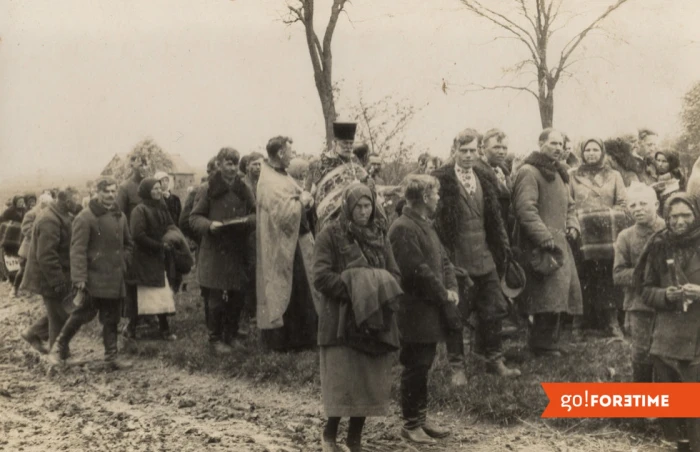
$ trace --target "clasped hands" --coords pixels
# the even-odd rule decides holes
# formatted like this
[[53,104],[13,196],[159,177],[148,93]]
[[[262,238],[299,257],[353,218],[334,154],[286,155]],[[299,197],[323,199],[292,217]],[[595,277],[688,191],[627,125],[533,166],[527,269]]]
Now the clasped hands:
[[692,284],[688,283],[679,287],[675,286],[667,287],[665,296],[667,300],[674,303],[679,302],[685,300],[695,301],[700,299],[700,285]]
[[[579,234],[578,230],[572,227],[568,227],[566,231],[566,235],[570,240],[575,241],[579,238]],[[551,250],[555,249],[555,242],[553,237],[542,242],[540,246],[541,248]]]

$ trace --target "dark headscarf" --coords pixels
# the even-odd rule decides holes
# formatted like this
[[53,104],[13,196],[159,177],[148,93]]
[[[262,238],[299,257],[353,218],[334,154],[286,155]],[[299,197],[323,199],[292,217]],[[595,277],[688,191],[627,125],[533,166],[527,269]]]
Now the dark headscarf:
[[669,165],[669,170],[666,172],[671,174],[675,178],[679,181],[679,185],[681,190],[685,190],[687,181],[686,174],[685,175],[683,169],[681,166],[680,157],[676,152],[670,151],[659,151],[654,154],[654,160],[659,153],[665,156]]
[[700,244],[700,217],[695,199],[684,192],[676,192],[669,197],[664,206],[664,217],[666,224],[670,226],[670,211],[672,206],[679,203],[684,203],[690,208],[695,217],[694,222],[684,234],[674,234],[668,226],[655,234],[649,239],[639,259],[634,272],[634,277],[638,290],[641,290],[644,279],[646,268],[651,259],[651,265],[662,269],[666,259],[674,259],[678,268],[683,268],[696,251],[696,244]]
[[143,203],[151,207],[163,208],[167,210],[167,207],[163,199],[158,200],[154,200],[151,196],[151,192],[153,188],[156,184],[161,182],[159,180],[152,177],[148,177],[143,179],[139,185],[138,190],[138,194],[142,200]]
[[[378,268],[385,268],[384,252],[385,246],[385,232],[379,225],[376,220],[376,201],[374,195],[369,187],[359,182],[353,182],[344,189],[342,202],[343,217],[342,224],[346,230],[357,242],[371,266]],[[353,222],[353,212],[358,202],[363,198],[368,198],[372,203],[372,212],[366,226],[360,226]]]
[[[580,149],[580,155],[581,163],[578,168],[578,172],[583,175],[587,175],[594,176],[600,172],[605,167],[606,151],[605,145],[601,139],[592,137],[593,138],[588,138],[581,142]],[[587,145],[592,142],[598,144],[601,150],[601,157],[597,162],[591,163],[586,162],[584,155],[584,151]]]

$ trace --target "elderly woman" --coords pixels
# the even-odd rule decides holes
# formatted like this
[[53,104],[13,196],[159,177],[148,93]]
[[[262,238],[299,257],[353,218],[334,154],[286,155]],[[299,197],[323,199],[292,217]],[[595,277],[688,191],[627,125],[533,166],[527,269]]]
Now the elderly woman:
[[666,200],[674,193],[680,191],[685,191],[686,187],[686,178],[682,171],[678,154],[670,151],[657,151],[654,156],[654,166],[656,170],[656,182],[652,186],[656,191],[660,201],[662,207]]
[[[361,451],[361,436],[366,416],[386,416],[390,399],[392,354],[399,346],[399,336],[393,300],[384,299],[401,293],[400,288],[391,290],[401,279],[386,233],[375,220],[375,201],[371,190],[363,184],[355,182],[347,186],[343,193],[342,215],[321,231],[316,242],[313,273],[315,286],[322,296],[319,317],[318,343],[320,347],[322,397],[327,420],[322,439],[323,452],[343,450],[336,443],[337,431],[341,417],[350,417],[350,422],[346,444],[352,452]],[[374,274],[375,280],[365,278]]]
[[167,315],[174,314],[175,310],[173,296],[166,277],[166,250],[170,248],[169,244],[164,241],[164,237],[169,227],[174,227],[174,223],[163,200],[162,195],[161,183],[155,178],[144,178],[138,186],[138,195],[141,199],[141,203],[132,210],[130,220],[130,228],[134,244],[133,255],[129,278],[129,282],[137,287],[136,307],[132,304],[124,308],[128,311],[130,334],[134,338],[135,328],[138,315],[157,315],[161,337],[166,340],[176,340],[175,335],[171,334]]
[[[586,320],[594,325],[603,325],[612,336],[623,337],[618,320],[618,307],[615,303],[623,301],[621,291],[613,285],[612,274],[614,255],[614,245],[617,233],[631,224],[624,209],[626,205],[626,190],[621,174],[607,165],[605,147],[603,141],[597,138],[590,138],[581,142],[580,148],[581,166],[570,171],[570,191],[576,205],[578,219],[581,226],[581,246],[577,258],[584,302],[584,309]],[[580,319],[576,319],[574,326],[575,333],[580,334]]]
[[[700,218],[694,201],[686,193],[675,193],[668,199],[664,210],[667,227],[651,237],[640,257],[635,273],[637,285],[641,288],[641,300],[656,311],[650,350],[653,362],[656,382],[689,382],[700,383],[700,337],[697,332],[700,327]],[[666,439],[678,441],[678,450],[700,451],[700,419],[662,419]]]

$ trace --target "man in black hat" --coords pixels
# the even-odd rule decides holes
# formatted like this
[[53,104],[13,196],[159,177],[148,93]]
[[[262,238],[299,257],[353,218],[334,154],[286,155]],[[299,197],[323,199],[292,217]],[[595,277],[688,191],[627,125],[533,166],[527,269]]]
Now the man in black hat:
[[337,167],[344,164],[352,163],[360,165],[359,161],[353,152],[354,148],[354,142],[357,124],[353,122],[334,122],[333,126],[334,134],[334,141],[332,151],[323,153],[319,162],[311,171],[311,176],[308,181],[309,185],[307,191],[311,188],[311,184],[318,184],[323,178],[327,174]]

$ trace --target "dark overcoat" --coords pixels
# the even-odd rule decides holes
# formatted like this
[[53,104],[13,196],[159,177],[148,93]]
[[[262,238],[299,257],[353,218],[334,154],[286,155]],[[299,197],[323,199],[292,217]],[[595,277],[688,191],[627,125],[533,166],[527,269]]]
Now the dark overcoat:
[[70,287],[70,248],[72,232],[72,217],[67,213],[61,212],[55,203],[52,203],[37,216],[34,227],[21,288],[46,297],[54,297],[59,296],[55,288],[64,285],[66,290]]
[[132,212],[130,222],[130,227],[134,245],[132,262],[127,282],[131,284],[152,287],[165,287],[165,252],[163,238],[169,227],[175,227],[164,202],[160,200],[159,202],[151,201],[139,204]]
[[458,292],[458,287],[453,267],[431,222],[418,216],[410,207],[404,207],[402,215],[391,226],[388,234],[401,276],[402,286],[404,291],[399,312],[399,328],[404,342],[425,343],[434,343],[444,341],[448,332],[446,320],[442,306],[449,302],[447,290]]
[[[230,185],[218,171],[212,177],[204,192],[200,191],[190,216],[190,225],[194,233],[202,239],[198,259],[198,277],[200,285],[207,288],[225,290],[242,290],[247,282],[246,266],[249,249],[249,235],[254,231],[255,217],[255,202],[251,191],[238,174]],[[247,216],[248,225],[242,227],[224,228],[216,233],[210,232],[210,226],[213,221],[224,221]]]
[[70,254],[71,270],[71,278],[74,283],[86,283],[87,292],[93,297],[107,299],[119,299],[125,297],[125,282],[127,266],[133,248],[133,244],[125,216],[116,203],[108,210],[95,199],[91,199],[87,208],[82,210],[74,220]]

